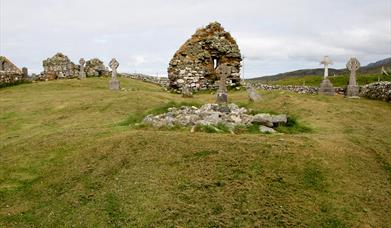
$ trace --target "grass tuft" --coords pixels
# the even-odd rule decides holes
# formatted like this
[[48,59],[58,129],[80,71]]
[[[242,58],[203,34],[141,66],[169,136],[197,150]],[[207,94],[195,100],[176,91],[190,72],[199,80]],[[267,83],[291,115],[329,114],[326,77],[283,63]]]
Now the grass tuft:
[[287,123],[284,125],[277,126],[276,129],[279,132],[289,134],[308,133],[312,132],[313,131],[312,128],[309,127],[298,121],[296,117],[292,116],[289,116],[287,119]]

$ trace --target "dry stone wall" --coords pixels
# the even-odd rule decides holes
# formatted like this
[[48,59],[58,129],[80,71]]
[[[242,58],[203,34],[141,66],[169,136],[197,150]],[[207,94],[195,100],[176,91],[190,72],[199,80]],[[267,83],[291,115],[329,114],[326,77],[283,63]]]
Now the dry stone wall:
[[[318,87],[302,86],[286,85],[288,86],[276,85],[270,85],[266,84],[254,83],[253,85],[256,89],[260,89],[269,91],[274,90],[284,90],[302,94],[318,94],[319,89]],[[342,94],[342,96],[345,92],[345,89],[340,87],[335,87],[335,92],[338,94]]]
[[133,78],[131,79],[140,80],[146,82],[147,82],[159,85],[165,88],[168,88],[169,84],[169,82],[168,78],[164,77],[158,77],[141,74],[134,74],[122,73],[121,75],[124,77]]
[[215,69],[222,64],[226,64],[232,67],[232,73],[227,79],[227,84],[234,86],[240,84],[240,63],[242,59],[238,45],[229,32],[226,32],[219,22],[213,22],[203,28],[197,30],[195,34],[181,46],[179,50],[174,55],[169,64],[168,71],[169,87],[174,90],[181,91],[185,85],[195,91],[208,89],[218,87],[216,82],[219,79]]
[[361,96],[373,99],[382,100],[382,101],[391,102],[391,82],[381,81],[383,82],[377,82],[366,85],[361,88],[360,95]]

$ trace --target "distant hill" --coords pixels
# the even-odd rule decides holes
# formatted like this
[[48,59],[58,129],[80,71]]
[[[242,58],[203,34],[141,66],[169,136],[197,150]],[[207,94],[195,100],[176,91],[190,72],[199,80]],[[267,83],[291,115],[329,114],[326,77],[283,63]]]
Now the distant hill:
[[[320,76],[324,74],[324,69],[322,68],[317,68],[313,69],[304,69],[281,73],[275,75],[259,77],[250,79],[248,80],[265,81],[273,81],[278,80],[295,77],[299,77],[311,75],[316,75]],[[380,74],[381,70],[381,67],[384,66],[387,71],[391,71],[391,57],[384,59],[361,67],[358,72],[360,74]],[[329,75],[331,76],[335,74],[336,75],[347,74],[348,72],[349,71],[345,68],[343,69],[339,69],[329,68]]]

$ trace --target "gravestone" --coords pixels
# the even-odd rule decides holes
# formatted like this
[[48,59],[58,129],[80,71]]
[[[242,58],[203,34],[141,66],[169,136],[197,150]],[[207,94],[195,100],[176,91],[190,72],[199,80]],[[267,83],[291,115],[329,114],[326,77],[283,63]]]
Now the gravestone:
[[79,79],[87,78],[86,77],[86,75],[84,67],[85,62],[84,58],[81,58],[79,61],[80,66]]
[[327,56],[325,56],[323,60],[320,63],[324,65],[324,78],[320,85],[319,92],[319,94],[325,95],[329,95],[331,96],[335,95],[335,90],[332,84],[328,78],[328,66],[333,63],[332,62],[331,59]]
[[230,75],[232,71],[231,67],[225,64],[221,64],[223,65],[218,66],[216,70],[216,72],[220,79],[219,84],[219,88],[217,94],[217,101],[215,101],[219,104],[227,103],[228,101],[227,89],[226,85],[226,81],[227,79]]
[[120,83],[118,79],[117,78],[117,69],[119,65],[118,61],[114,58],[110,61],[109,65],[112,70],[112,79],[110,80],[109,85],[110,90],[120,90]]
[[261,96],[257,93],[253,86],[249,83],[246,86],[246,88],[250,102],[256,102],[261,100]]
[[182,97],[189,98],[193,97],[192,89],[189,85],[185,84],[182,88]]
[[354,58],[350,58],[346,66],[349,71],[350,71],[349,83],[347,87],[346,93],[346,97],[357,98],[359,94],[359,89],[358,85],[356,81],[356,72],[360,67],[360,63],[357,59],[353,57]]
[[23,79],[27,79],[28,77],[28,68],[24,67],[22,69]]

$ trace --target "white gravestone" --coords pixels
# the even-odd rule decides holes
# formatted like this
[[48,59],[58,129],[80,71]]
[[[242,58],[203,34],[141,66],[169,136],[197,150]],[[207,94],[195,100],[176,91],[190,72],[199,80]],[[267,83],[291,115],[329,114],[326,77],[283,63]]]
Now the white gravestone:
[[320,86],[319,90],[319,94],[326,95],[331,95],[331,96],[335,95],[335,90],[332,84],[328,78],[328,66],[333,63],[332,62],[331,59],[327,56],[325,56],[323,60],[320,63],[324,65],[324,78]]

